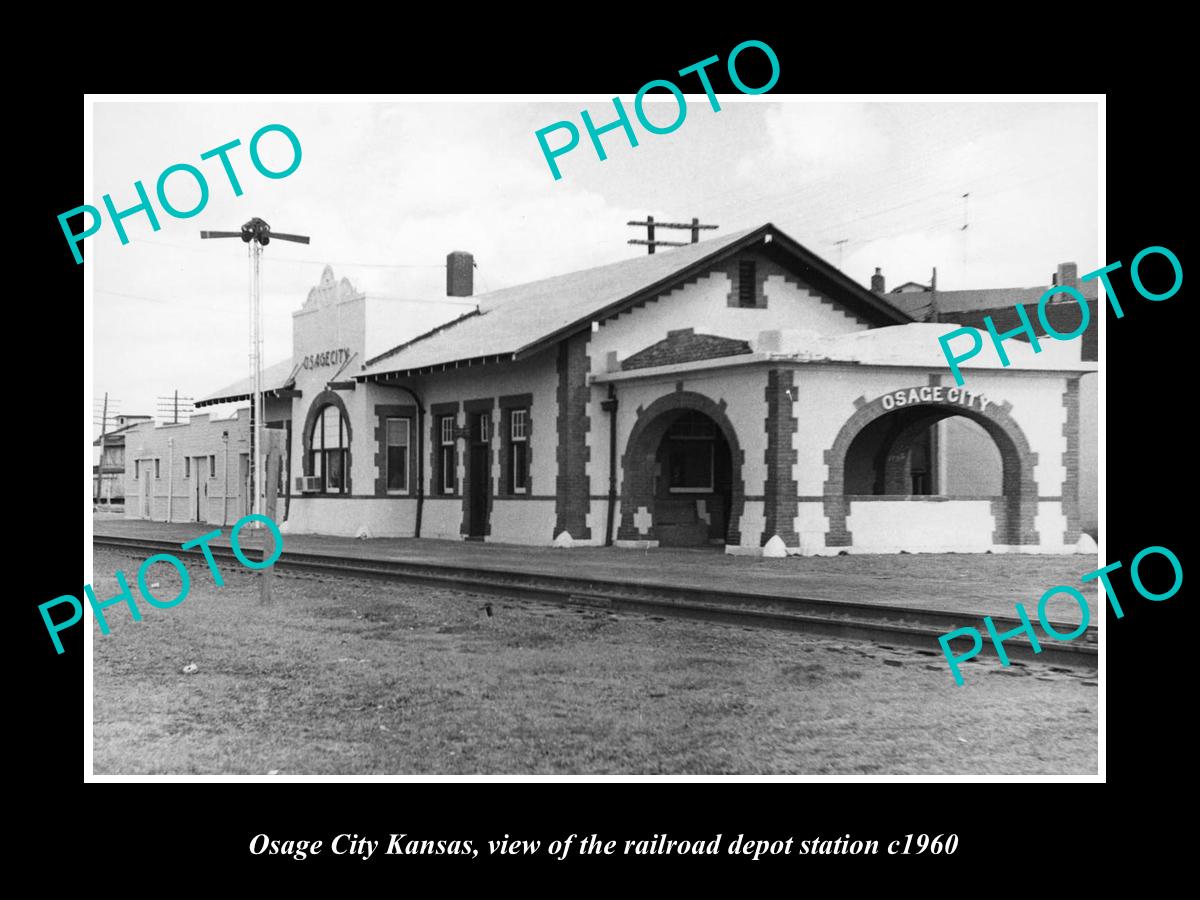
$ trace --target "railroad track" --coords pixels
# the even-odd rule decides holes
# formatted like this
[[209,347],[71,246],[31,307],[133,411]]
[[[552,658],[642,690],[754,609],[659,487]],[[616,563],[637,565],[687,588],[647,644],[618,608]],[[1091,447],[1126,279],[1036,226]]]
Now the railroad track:
[[[981,614],[919,609],[897,606],[800,598],[654,584],[396,560],[363,559],[285,550],[274,565],[279,570],[404,582],[473,592],[656,615],[667,615],[733,624],[785,629],[820,635],[871,641],[885,646],[902,645],[940,652],[938,636],[961,627],[982,627]],[[1043,638],[1039,655],[1025,639],[1007,641],[1004,646],[1011,658],[1087,669],[1097,667],[1098,635],[1094,625],[1077,639],[1064,643]],[[93,546],[149,555],[162,552],[204,558],[199,549],[184,551],[173,541],[96,534]],[[239,566],[229,544],[211,543],[214,559]],[[1021,626],[1017,617],[992,616],[997,631],[1005,632]],[[1075,631],[1075,624],[1051,622],[1061,634]]]

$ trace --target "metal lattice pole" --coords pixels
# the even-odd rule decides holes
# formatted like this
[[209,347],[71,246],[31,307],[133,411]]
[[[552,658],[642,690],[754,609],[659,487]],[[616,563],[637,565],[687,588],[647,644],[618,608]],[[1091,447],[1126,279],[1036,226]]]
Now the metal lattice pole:
[[252,241],[250,245],[252,249],[253,276],[252,281],[252,337],[253,349],[252,354],[255,421],[254,420],[253,512],[258,515],[262,515],[262,457],[262,431],[264,411],[262,369],[262,352],[263,348],[261,296],[261,244],[257,241]]

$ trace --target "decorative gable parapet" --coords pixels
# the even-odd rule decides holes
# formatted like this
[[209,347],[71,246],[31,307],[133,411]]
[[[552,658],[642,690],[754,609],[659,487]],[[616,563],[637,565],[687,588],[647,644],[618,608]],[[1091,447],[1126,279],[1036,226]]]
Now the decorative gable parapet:
[[325,265],[319,283],[310,290],[302,309],[306,310],[321,308],[343,302],[364,298],[364,294],[353,287],[348,278],[336,279],[331,266]]

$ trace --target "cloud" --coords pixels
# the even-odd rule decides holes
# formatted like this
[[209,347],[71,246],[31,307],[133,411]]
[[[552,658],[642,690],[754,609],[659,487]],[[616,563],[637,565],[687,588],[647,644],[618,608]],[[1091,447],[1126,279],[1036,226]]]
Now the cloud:
[[809,179],[823,178],[853,169],[874,165],[888,156],[891,142],[880,126],[877,107],[861,103],[797,103],[781,105],[768,110],[765,117],[765,141],[761,152],[738,163],[737,172],[741,178],[761,174],[762,169],[794,168],[804,171]]

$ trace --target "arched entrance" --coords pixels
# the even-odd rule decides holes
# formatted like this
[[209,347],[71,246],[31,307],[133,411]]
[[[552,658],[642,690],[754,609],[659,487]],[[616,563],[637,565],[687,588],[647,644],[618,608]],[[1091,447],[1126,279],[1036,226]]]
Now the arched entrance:
[[695,546],[737,544],[740,540],[738,529],[744,506],[744,490],[741,474],[743,455],[723,405],[695,392],[677,391],[640,410],[622,459],[621,521],[617,536],[619,540],[656,541],[662,546]]
[[1037,545],[1040,538],[1034,529],[1038,492],[1032,473],[1037,461],[1021,428],[1010,415],[1011,405],[992,402],[983,395],[968,390],[937,385],[924,385],[895,391],[869,402],[860,397],[857,411],[850,417],[825,455],[830,474],[824,488],[824,505],[829,524],[825,544],[830,547],[848,547],[856,545],[847,523],[851,505],[873,499],[918,499],[939,493],[936,477],[935,450],[929,440],[932,427],[943,420],[961,416],[979,425],[998,451],[1000,472],[998,492],[989,491],[990,496],[957,497],[944,495],[936,499],[990,504],[993,524],[989,542],[996,545]]

